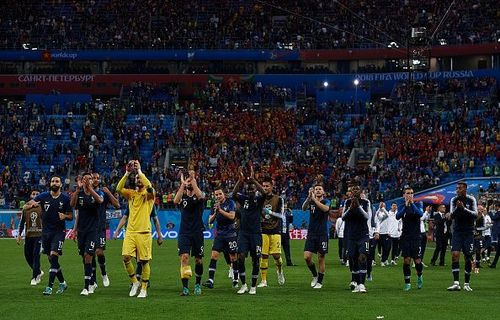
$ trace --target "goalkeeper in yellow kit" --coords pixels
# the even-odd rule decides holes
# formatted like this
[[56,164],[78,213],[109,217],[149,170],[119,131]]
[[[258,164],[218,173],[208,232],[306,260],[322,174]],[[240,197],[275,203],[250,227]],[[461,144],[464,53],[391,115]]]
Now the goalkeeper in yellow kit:
[[[147,287],[150,276],[150,266],[149,262],[152,258],[152,240],[150,214],[154,204],[155,196],[155,192],[150,182],[141,170],[140,161],[132,160],[127,165],[125,174],[119,182],[115,190],[128,200],[129,215],[127,231],[124,238],[122,250],[122,255],[125,268],[132,284],[129,296],[135,296],[141,287],[138,298],[145,298],[147,295]],[[142,287],[135,275],[135,268],[132,264],[132,257],[137,257],[137,263],[142,264],[142,273],[141,277]],[[124,188],[129,176],[132,172],[136,172],[135,179],[135,189],[130,189]]]

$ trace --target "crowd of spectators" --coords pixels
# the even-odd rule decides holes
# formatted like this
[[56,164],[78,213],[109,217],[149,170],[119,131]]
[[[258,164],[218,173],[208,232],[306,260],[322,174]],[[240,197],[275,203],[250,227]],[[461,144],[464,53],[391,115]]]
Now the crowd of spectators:
[[[270,48],[285,49],[289,48],[314,49],[369,47],[387,47],[392,41],[403,47],[411,26],[425,26],[431,34],[440,23],[451,2],[431,0],[413,1],[404,0],[396,1],[375,0],[371,1],[326,1],[322,0],[284,1],[271,0],[267,1],[212,1],[208,0],[188,1],[135,0],[51,1],[5,0],[0,3],[1,16],[0,23],[0,48],[21,49],[25,46],[47,49],[101,49],[134,48],[168,49],[205,48],[209,49]],[[496,42],[500,35],[497,26],[499,10],[496,0],[464,0],[455,2],[434,38],[435,44],[455,44]]]
[[[143,83],[133,84],[128,90],[127,102],[116,99],[105,101],[98,100],[61,111],[57,106],[49,110],[42,106],[11,102],[0,103],[0,202],[5,207],[18,207],[33,186],[44,190],[52,173],[63,175],[65,190],[70,189],[74,175],[86,170],[98,170],[108,186],[113,187],[118,181],[128,160],[139,159],[158,192],[158,202],[168,207],[179,184],[179,167],[165,165],[164,158],[169,148],[188,151],[189,166],[198,172],[201,187],[210,192],[220,184],[230,190],[234,184],[238,167],[253,163],[258,177],[269,174],[276,180],[276,191],[286,197],[289,207],[297,209],[313,180],[320,174],[334,206],[338,206],[349,182],[356,178],[373,201],[387,200],[400,195],[401,188],[408,183],[418,190],[436,185],[453,176],[478,175],[490,176],[499,175],[500,110],[494,94],[488,100],[473,94],[478,91],[488,91],[497,86],[493,79],[477,78],[427,84],[432,90],[457,96],[453,103],[439,107],[431,105],[416,106],[393,101],[374,101],[367,104],[362,113],[354,114],[352,103],[334,103],[325,107],[317,107],[313,99],[298,107],[286,108],[283,103],[276,105],[251,103],[251,99],[268,95],[286,98],[293,94],[291,89],[245,82],[220,83],[212,82],[199,89],[192,101],[178,102],[177,87],[161,87]],[[375,162],[370,166],[351,166],[348,160],[354,147],[363,148],[378,148]],[[58,119],[50,116],[56,112],[66,114]],[[170,132],[165,124],[170,118],[172,127]],[[37,165],[28,169],[28,160]],[[159,96],[170,100],[162,101]]]

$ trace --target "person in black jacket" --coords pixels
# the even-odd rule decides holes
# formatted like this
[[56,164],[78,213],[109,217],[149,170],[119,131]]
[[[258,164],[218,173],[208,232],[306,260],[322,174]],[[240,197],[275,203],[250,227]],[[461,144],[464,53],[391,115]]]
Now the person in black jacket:
[[447,245],[447,230],[446,209],[445,205],[441,204],[438,208],[438,211],[433,213],[432,218],[434,222],[434,236],[436,247],[433,255],[431,259],[431,265],[435,267],[437,259],[439,256],[439,266],[445,266],[444,262]]

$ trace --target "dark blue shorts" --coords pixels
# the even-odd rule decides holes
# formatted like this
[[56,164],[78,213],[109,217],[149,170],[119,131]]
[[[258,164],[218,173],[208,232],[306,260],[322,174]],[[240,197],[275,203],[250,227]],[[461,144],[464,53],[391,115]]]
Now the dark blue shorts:
[[78,250],[79,254],[83,256],[86,253],[92,256],[95,252],[97,235],[97,231],[88,231],[86,232],[78,232],[77,237],[78,246]]
[[249,233],[239,232],[237,243],[238,247],[238,253],[247,254],[249,251],[252,256],[260,257],[262,249],[262,234],[260,233],[252,234],[254,233]]
[[422,257],[422,251],[421,240],[417,239],[409,239],[401,238],[400,240],[400,244],[401,254],[403,258],[409,257],[413,259],[421,259]]
[[180,234],[178,238],[178,255],[185,254],[190,254],[194,257],[203,257],[204,253],[204,239],[203,232],[199,232],[190,234]]
[[96,248],[104,250],[106,249],[106,231],[105,229],[97,232],[96,244]]
[[216,236],[213,244],[212,251],[223,252],[231,254],[239,252],[238,251],[238,246],[237,242],[238,238],[235,236],[230,237],[224,236]]
[[318,235],[308,234],[307,237],[304,248],[304,251],[315,253],[323,254],[323,255],[328,253],[328,235]]
[[358,239],[347,239],[346,250],[346,256],[352,259],[356,258],[361,254],[363,254],[367,256],[369,255],[370,245],[370,240],[368,236]]
[[473,233],[470,232],[466,233],[455,232],[452,236],[451,243],[451,251],[462,251],[464,255],[468,256],[472,256],[472,255],[474,251],[474,240]]
[[65,238],[65,233],[66,232],[63,231],[59,232],[53,232],[45,234],[42,234],[42,244],[43,252],[48,255],[49,255],[51,251],[55,251],[56,252],[60,255],[62,255],[62,250]]

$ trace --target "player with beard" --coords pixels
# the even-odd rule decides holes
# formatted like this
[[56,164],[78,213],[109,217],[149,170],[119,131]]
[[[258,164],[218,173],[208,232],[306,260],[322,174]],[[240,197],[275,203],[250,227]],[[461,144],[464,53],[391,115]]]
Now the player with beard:
[[[129,217],[128,218],[128,226],[122,247],[122,257],[126,271],[132,284],[129,294],[130,297],[135,296],[141,287],[138,298],[146,298],[148,285],[151,271],[149,262],[152,258],[152,240],[150,215],[153,208],[156,194],[151,183],[142,171],[139,161],[133,160],[127,164],[125,173],[117,185],[116,191],[128,200]],[[132,263],[132,257],[137,257],[138,261],[142,266],[141,282],[138,281],[135,275],[135,269]],[[132,171],[136,173],[135,180],[135,189],[130,189],[124,187]]]
[[[330,201],[326,199],[324,189],[321,183],[317,182],[316,183],[313,188],[309,188],[309,193],[307,198],[302,205],[302,210],[305,211],[309,209],[310,216],[309,221],[307,237],[304,248],[304,259],[313,277],[311,284],[312,289],[321,289],[324,276],[326,270],[326,266],[325,262],[328,251],[328,234],[327,223],[329,215]],[[317,270],[313,260],[313,254],[317,254],[318,258],[318,264],[319,270]]]
[[36,207],[41,206],[42,210],[42,244],[43,252],[47,254],[50,265],[48,285],[43,292],[44,295],[51,295],[54,282],[56,277],[59,279],[59,286],[56,293],[61,294],[68,288],[64,278],[59,262],[59,258],[62,254],[62,248],[64,243],[66,231],[65,221],[73,219],[73,213],[70,204],[70,199],[68,195],[62,193],[62,182],[60,176],[53,176],[50,181],[50,192],[43,192],[27,203],[22,210],[28,210]]
[[183,173],[181,173],[181,184],[174,198],[174,204],[179,205],[181,214],[181,221],[178,242],[178,252],[180,259],[180,274],[183,288],[180,296],[185,296],[189,295],[189,291],[188,282],[192,275],[192,271],[189,262],[189,254],[195,258],[195,273],[196,281],[194,291],[195,295],[201,295],[201,279],[203,272],[204,238],[203,232],[204,228],[202,219],[204,207],[205,194],[199,188],[195,176],[195,172],[191,170],[189,173],[189,177],[185,179]]

